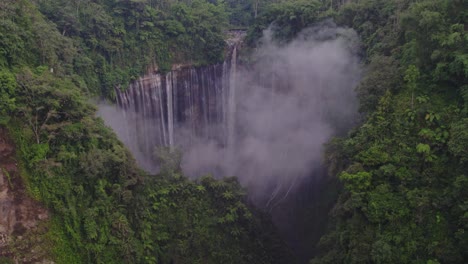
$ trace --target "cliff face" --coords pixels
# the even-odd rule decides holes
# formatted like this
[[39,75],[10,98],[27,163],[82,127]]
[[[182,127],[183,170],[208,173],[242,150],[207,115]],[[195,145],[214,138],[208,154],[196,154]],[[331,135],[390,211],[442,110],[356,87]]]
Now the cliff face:
[[15,155],[15,147],[4,128],[0,128],[0,258],[5,257],[13,259],[22,263],[33,263],[42,260],[44,255],[43,244],[40,237],[47,231],[39,224],[48,218],[48,211],[38,202],[29,197],[26,193],[25,187],[20,176]]
[[[220,149],[233,144],[235,103],[235,77],[238,54],[237,50],[241,45],[245,32],[230,32],[227,42],[226,59],[223,63],[200,67],[194,67],[182,64],[173,65],[172,71],[165,74],[154,71],[155,67],[150,68],[149,73],[135,81],[124,91],[116,88],[116,98],[119,109],[119,124],[111,125],[135,156],[140,164],[148,171],[154,171],[154,161],[153,154],[156,148],[164,146],[172,148],[176,147],[186,151],[201,142],[205,145],[214,145]],[[107,122],[114,117],[106,117]]]

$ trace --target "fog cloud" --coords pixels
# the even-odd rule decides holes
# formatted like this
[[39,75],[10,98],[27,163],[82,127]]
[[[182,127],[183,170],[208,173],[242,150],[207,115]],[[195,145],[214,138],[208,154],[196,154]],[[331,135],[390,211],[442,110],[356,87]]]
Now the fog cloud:
[[236,137],[234,146],[227,150],[232,155],[220,155],[224,152],[213,145],[203,145],[202,149],[194,149],[184,154],[183,165],[187,172],[195,171],[199,172],[208,167],[222,164],[225,175],[236,175],[243,185],[249,188],[252,197],[264,204],[281,199],[295,184],[299,184],[302,177],[308,177],[314,169],[321,165],[324,144],[335,134],[349,127],[355,118],[357,111],[356,97],[354,91],[361,74],[357,53],[358,43],[356,33],[349,29],[338,28],[329,21],[316,27],[303,30],[296,39],[285,45],[276,44],[271,38],[271,30],[265,31],[262,43],[253,56],[254,64],[238,70],[236,85]]
[[[218,176],[237,176],[243,186],[247,187],[252,198],[261,206],[271,207],[278,203],[306,177],[313,177],[312,171],[321,166],[324,145],[332,136],[349,128],[355,119],[357,111],[357,104],[354,89],[361,76],[358,54],[358,38],[353,30],[336,27],[332,22],[328,21],[314,27],[302,31],[296,39],[286,44],[278,44],[273,41],[270,29],[265,32],[260,45],[252,57],[253,64],[238,67],[235,80],[234,139],[231,145],[220,144],[216,140],[190,136],[190,144],[181,144],[183,152],[182,169],[188,176],[198,176],[205,173],[212,173]],[[101,114],[109,125],[116,129],[116,120],[112,121],[111,114],[101,107]],[[178,134],[188,133],[183,125],[176,128]],[[129,137],[123,138],[123,133],[117,131],[122,140],[129,145]],[[138,151],[134,147],[129,147],[140,161]]]

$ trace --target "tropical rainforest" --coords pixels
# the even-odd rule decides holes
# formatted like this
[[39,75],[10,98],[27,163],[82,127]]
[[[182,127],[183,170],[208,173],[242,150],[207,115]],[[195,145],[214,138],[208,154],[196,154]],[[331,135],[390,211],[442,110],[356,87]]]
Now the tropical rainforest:
[[[0,126],[7,130],[15,145],[19,174],[29,196],[38,201],[49,210],[51,217],[35,230],[21,230],[0,253],[0,263],[49,261],[63,263],[298,263],[294,252],[278,232],[269,215],[251,203],[245,190],[235,177],[216,179],[210,175],[191,180],[183,175],[176,156],[164,152],[159,157],[163,165],[158,175],[151,175],[138,168],[132,155],[97,115],[93,97],[115,101],[115,88],[124,88],[152,67],[163,73],[171,70],[172,65],[182,63],[199,66],[221,63],[225,55],[225,34],[230,28],[247,30],[245,56],[255,48],[264,30],[274,24],[274,39],[280,43],[288,43],[303,29],[330,18],[338,25],[354,29],[361,40],[360,55],[365,71],[356,91],[359,102],[359,120],[353,129],[329,141],[323,154],[326,169],[325,190],[332,190],[332,202],[309,224],[326,223],[326,228],[308,241],[310,263],[468,263],[468,103],[468,0],[123,0],[1,0],[0,7]],[[31,244],[40,246],[31,255]]]

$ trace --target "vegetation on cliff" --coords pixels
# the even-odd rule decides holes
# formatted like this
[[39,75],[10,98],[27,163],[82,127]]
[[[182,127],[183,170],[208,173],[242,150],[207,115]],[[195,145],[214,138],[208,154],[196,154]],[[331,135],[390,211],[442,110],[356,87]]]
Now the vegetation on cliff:
[[72,77],[84,91],[112,96],[115,87],[121,85],[125,87],[128,83],[144,73],[149,65],[154,64],[162,71],[169,71],[173,62],[189,62],[195,65],[216,63],[222,61],[224,48],[223,31],[227,25],[227,15],[223,4],[213,4],[205,1],[175,2],[164,3],[153,1],[66,1],[57,0],[39,1],[16,1],[8,0],[2,3],[2,55],[0,63],[3,67],[34,66],[46,66],[57,75]]
[[348,262],[353,263],[371,262],[384,263],[464,263],[468,258],[468,195],[462,191],[468,187],[467,136],[468,127],[467,110],[468,45],[467,22],[468,12],[466,1],[426,1],[364,1],[343,6],[337,13],[337,21],[355,28],[362,37],[369,65],[367,74],[357,90],[361,103],[361,110],[366,116],[365,122],[345,139],[334,142],[328,156],[329,162],[337,168],[333,173],[339,177],[344,185],[344,190],[331,213],[336,221],[335,227],[320,241],[325,253],[316,261],[322,263]]
[[467,2],[463,0],[430,0],[352,1],[287,1],[272,5],[256,22],[250,34],[252,39],[270,24],[274,23],[275,34],[280,41],[287,41],[303,28],[311,25],[322,18],[332,16],[339,25],[354,28],[361,37],[367,71],[357,90],[363,119],[362,124],[351,132],[347,137],[336,139],[329,143],[326,155],[330,177],[339,179],[344,188],[330,214],[333,221],[328,232],[320,241],[321,253],[312,263],[465,263],[468,258],[468,196],[464,191],[468,186],[468,152],[468,111],[468,37],[467,30],[468,13]]
[[320,253],[312,263],[465,263],[468,258],[468,152],[468,13],[466,0],[377,0],[321,1],[287,0],[269,4],[264,1],[233,1],[73,0],[3,0],[0,5],[0,125],[7,127],[16,143],[19,166],[29,194],[44,203],[52,213],[43,250],[57,263],[292,263],[291,256],[269,221],[246,202],[245,194],[235,179],[215,180],[207,176],[191,182],[182,176],[176,166],[170,166],[157,177],[148,175],[137,168],[131,155],[95,114],[95,109],[88,101],[88,95],[99,95],[112,98],[114,89],[138,77],[154,62],[162,72],[169,70],[172,63],[189,61],[195,65],[215,63],[222,61],[224,47],[223,29],[252,24],[248,41],[253,46],[263,30],[273,23],[276,40],[288,41],[304,28],[331,16],[339,25],[354,28],[362,39],[363,58],[367,71],[357,90],[362,114],[362,123],[345,137],[332,140],[327,146],[326,157],[330,179],[339,181],[342,188],[330,215],[330,227],[319,243]]
[[[216,63],[222,59],[224,49],[223,30],[227,22],[224,5],[202,1],[179,2],[131,1],[45,1],[7,0],[0,3],[0,125],[7,127],[16,144],[18,164],[29,195],[43,203],[51,211],[51,219],[44,226],[49,231],[37,235],[47,242],[40,245],[44,258],[59,263],[279,263],[288,253],[268,219],[249,205],[241,188],[235,179],[215,180],[207,176],[197,181],[190,181],[179,173],[178,166],[170,166],[159,175],[149,175],[138,169],[131,154],[95,114],[96,108],[88,102],[90,94],[112,97],[113,89],[139,76],[154,59],[161,70],[167,70],[172,62],[190,61],[194,64]],[[31,252],[17,248],[13,242],[10,249],[18,260]]]

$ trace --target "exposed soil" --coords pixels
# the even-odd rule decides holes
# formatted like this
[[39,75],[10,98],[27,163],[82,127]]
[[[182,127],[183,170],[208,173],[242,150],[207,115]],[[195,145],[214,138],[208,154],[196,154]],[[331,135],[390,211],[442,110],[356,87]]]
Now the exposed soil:
[[31,245],[31,241],[37,241],[35,240],[47,231],[39,229],[42,220],[48,219],[48,211],[38,202],[28,196],[18,169],[14,145],[5,128],[0,127],[0,257],[7,257],[21,263],[34,263],[41,261],[42,257],[37,248],[38,245]]

